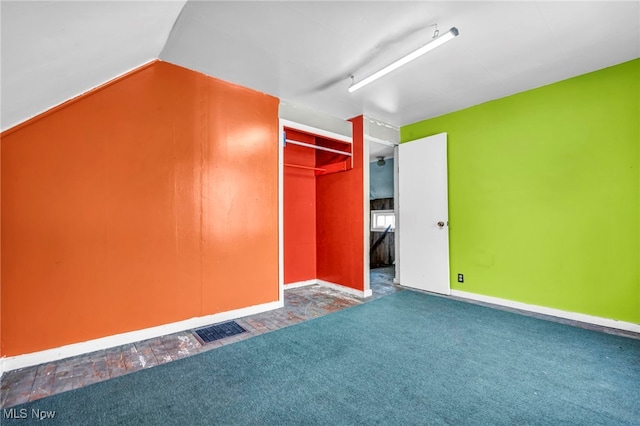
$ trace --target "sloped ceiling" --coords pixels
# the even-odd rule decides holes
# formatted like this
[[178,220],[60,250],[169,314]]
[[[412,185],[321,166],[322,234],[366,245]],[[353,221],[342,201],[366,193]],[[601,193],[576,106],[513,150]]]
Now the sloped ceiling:
[[85,92],[158,57],[185,2],[181,1],[168,2],[87,1],[2,1],[0,5],[1,23],[1,126],[4,130]]
[[[428,118],[640,57],[640,5],[638,1],[545,2],[404,2],[392,1],[370,2],[245,1],[131,2],[2,2],[2,126],[3,130],[155,58],[171,62],[299,104],[345,118],[366,114],[399,126]],[[352,73],[357,81],[432,39],[435,22],[442,33],[455,25],[461,36],[351,95],[347,90]]]

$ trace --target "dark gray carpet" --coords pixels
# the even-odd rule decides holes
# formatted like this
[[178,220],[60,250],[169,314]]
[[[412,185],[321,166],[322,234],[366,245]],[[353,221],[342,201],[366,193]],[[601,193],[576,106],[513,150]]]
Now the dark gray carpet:
[[33,419],[10,421],[3,417],[3,424],[123,424],[246,425],[381,424],[398,425],[427,424],[472,425],[640,425],[640,340],[610,335],[405,290],[356,307],[195,356],[23,405],[15,409],[56,410],[55,419],[41,422]]

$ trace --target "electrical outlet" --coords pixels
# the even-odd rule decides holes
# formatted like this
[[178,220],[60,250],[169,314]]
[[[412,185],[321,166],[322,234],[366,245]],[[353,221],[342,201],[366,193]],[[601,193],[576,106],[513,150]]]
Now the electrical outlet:
[[464,281],[464,275],[460,273],[458,275],[458,282],[463,283]]

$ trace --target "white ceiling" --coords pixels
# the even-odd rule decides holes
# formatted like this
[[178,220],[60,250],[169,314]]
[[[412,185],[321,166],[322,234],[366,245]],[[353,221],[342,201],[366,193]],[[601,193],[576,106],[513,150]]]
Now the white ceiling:
[[[153,59],[158,58],[343,118],[366,114],[399,126],[460,109],[640,57],[640,1],[547,2],[405,2],[389,1],[369,2],[245,1],[105,2],[1,2],[2,126],[3,130]],[[357,81],[431,39],[436,22],[441,33],[455,25],[461,36],[351,95],[347,91],[352,73]]]
[[152,60],[157,58],[164,45],[185,1],[166,2],[86,1],[4,1],[0,2],[1,38],[1,112],[0,123],[3,130],[13,126]]
[[383,144],[374,142],[370,142],[369,147],[369,160],[372,162],[377,161],[378,157],[389,158],[394,157],[394,152],[393,147]]
[[[187,2],[160,57],[168,61],[275,95],[286,100],[347,118],[364,113],[400,126],[529,89],[632,59],[640,56],[640,2],[407,2],[387,1],[378,2]],[[430,40],[433,33],[433,22],[443,32],[454,26],[460,30],[459,37],[391,74],[352,94],[347,93],[351,73],[359,80]]]

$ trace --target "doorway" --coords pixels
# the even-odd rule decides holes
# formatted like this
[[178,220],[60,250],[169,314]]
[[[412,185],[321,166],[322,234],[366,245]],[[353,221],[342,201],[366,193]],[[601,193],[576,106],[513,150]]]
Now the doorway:
[[369,140],[369,229],[369,265],[370,289],[374,295],[381,295],[390,293],[395,291],[394,282],[396,271],[395,263],[396,257],[396,231],[395,226],[396,222],[395,201],[395,159],[393,143],[385,143],[381,141]]

